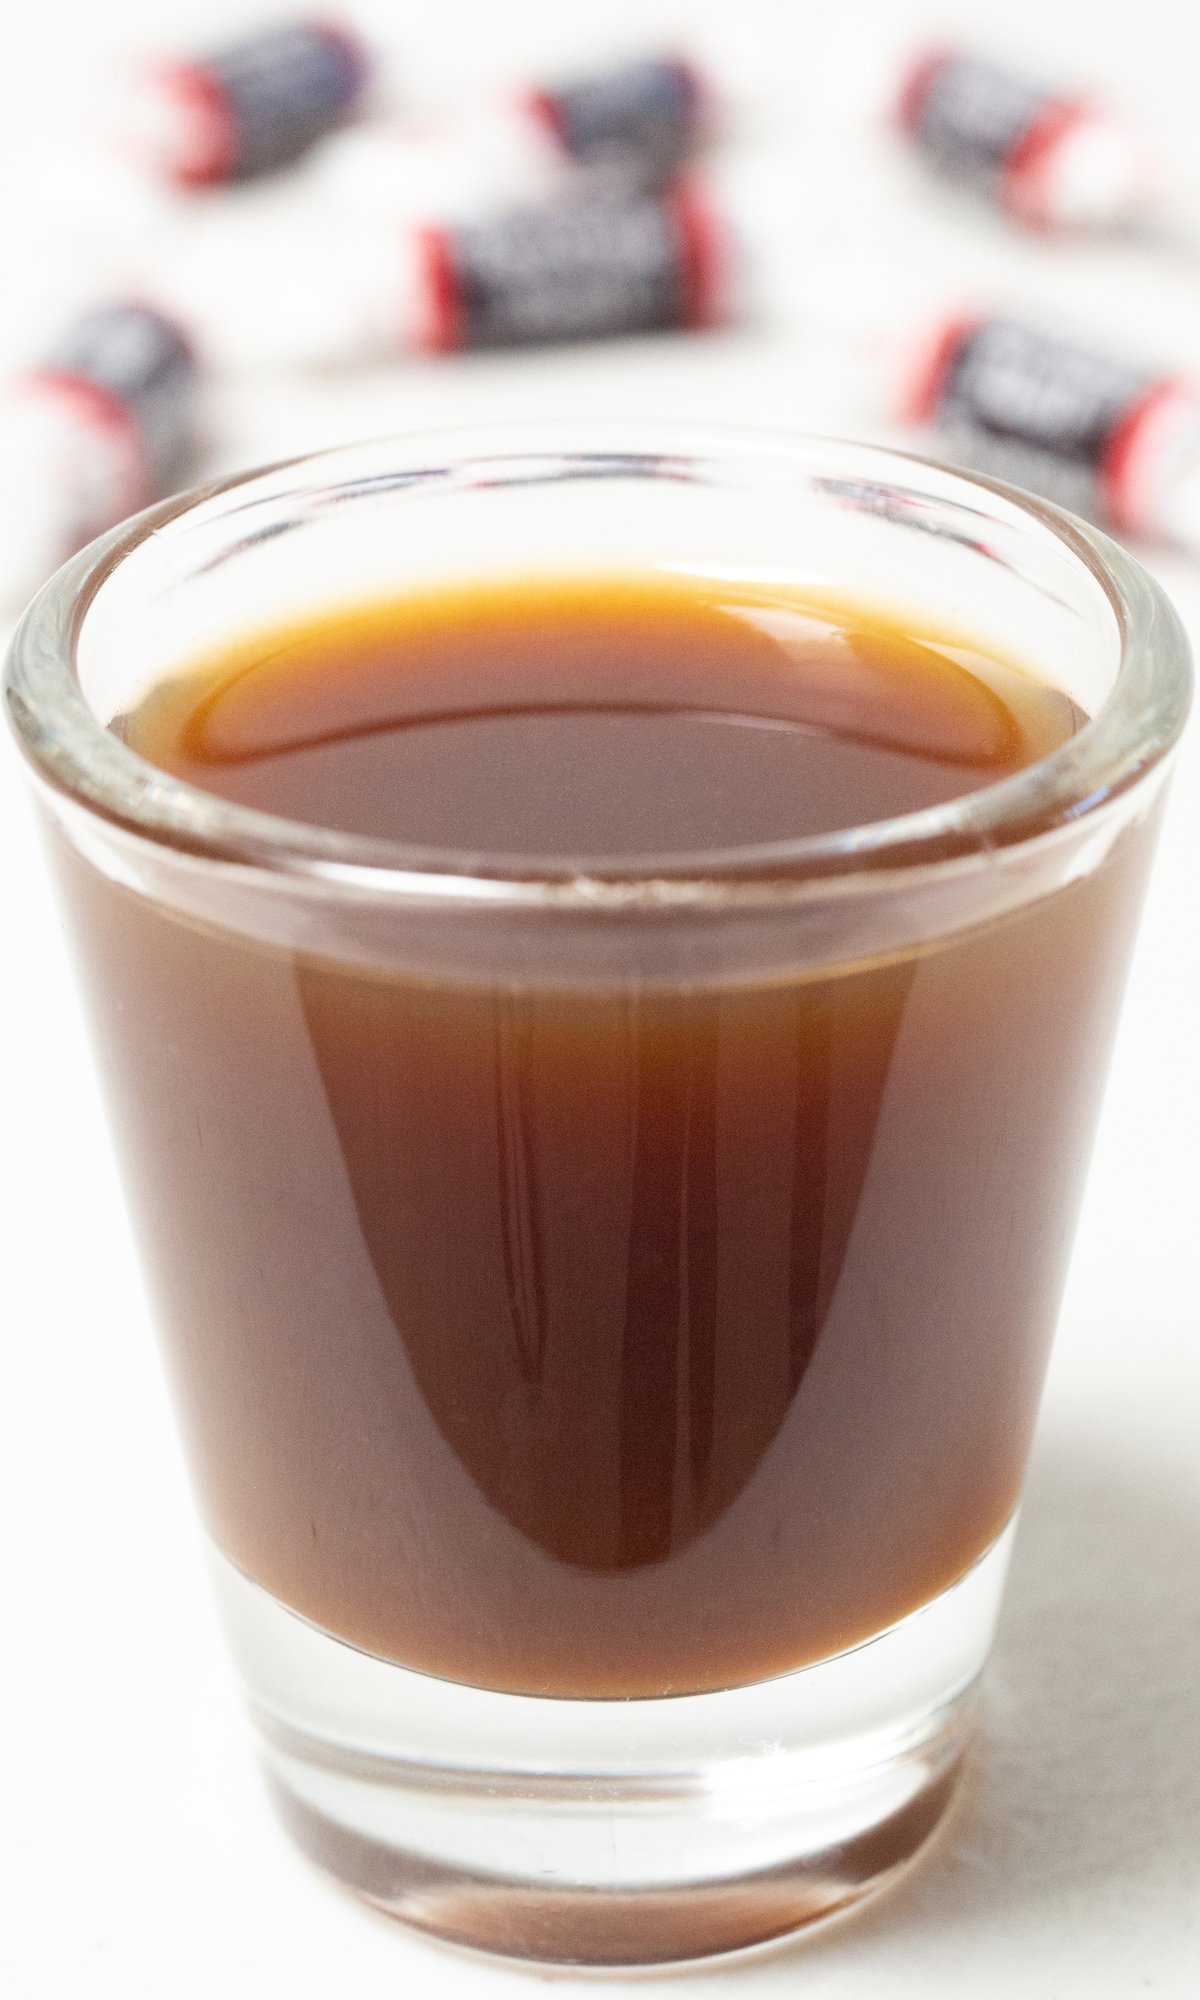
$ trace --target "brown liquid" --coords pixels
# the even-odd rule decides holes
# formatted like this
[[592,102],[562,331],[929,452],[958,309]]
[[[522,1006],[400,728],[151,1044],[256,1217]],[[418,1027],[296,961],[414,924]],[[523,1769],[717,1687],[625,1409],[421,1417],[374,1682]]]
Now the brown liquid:
[[914,811],[994,782],[1059,747],[1081,718],[1063,694],[970,652],[967,664],[888,625],[791,600],[696,584],[603,579],[468,590],[262,637],[160,688],[123,726],[129,741],[152,763],[233,801],[311,823],[438,848],[530,856],[652,856],[780,841]]
[[[100,1023],[202,1502],[215,1541],[245,1572],[318,1625],[419,1670],[501,1688],[579,1695],[643,1695],[726,1686],[781,1672],[862,1639],[947,1587],[990,1545],[1012,1512],[1033,1419],[1142,862],[1133,851],[1046,902],[907,956],[800,978],[707,987],[440,982],[273,947],[174,917],[71,862]],[[770,592],[615,580],[474,590],[268,636],[165,687],[120,726],[143,757],[229,798],[339,828],[490,853],[617,856],[774,841],[924,806],[998,779],[1063,741],[1080,719],[1064,698],[1005,666]]]

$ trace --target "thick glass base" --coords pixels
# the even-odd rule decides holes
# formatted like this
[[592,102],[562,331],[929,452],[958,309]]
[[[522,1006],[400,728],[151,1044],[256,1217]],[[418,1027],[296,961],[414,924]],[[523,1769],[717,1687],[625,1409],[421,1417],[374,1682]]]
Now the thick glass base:
[[973,1688],[990,1643],[1011,1539],[1011,1528],[964,1577],[934,1601],[865,1644],[784,1677],[720,1693],[630,1701],[544,1699],[485,1691],[424,1676],[357,1651],[300,1619],[216,1556],[217,1590],[263,1742],[271,1785],[292,1834],[312,1859],[380,1908],[444,1939],[512,1956],[583,1965],[631,1965],[705,1957],[777,1937],[835,1911],[885,1883],[924,1843],[947,1805],[969,1729]]

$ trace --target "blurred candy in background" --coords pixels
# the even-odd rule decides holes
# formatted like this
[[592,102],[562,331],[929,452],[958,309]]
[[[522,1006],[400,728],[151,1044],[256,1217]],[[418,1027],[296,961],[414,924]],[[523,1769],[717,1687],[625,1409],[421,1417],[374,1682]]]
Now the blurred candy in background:
[[351,0],[320,17],[282,6],[112,4],[99,18],[50,0],[36,18],[7,30],[0,239],[7,280],[0,320],[0,599],[10,612],[76,545],[154,498],[210,473],[348,436],[520,415],[639,412],[927,440],[939,454],[1026,484],[1127,534],[1200,550],[1200,405],[1187,385],[1200,341],[1200,195],[1195,166],[1160,136],[1184,128],[1183,79],[1161,65],[1161,91],[1123,92],[1120,33],[1143,40],[1158,0],[1105,39],[1107,73],[1093,72],[1085,6],[1057,7],[1041,45],[1011,46],[1002,5],[973,0],[935,6],[853,0],[835,10],[791,0],[506,7]]
[[359,109],[372,76],[373,60],[368,42],[349,24],[298,19],[268,25],[238,39],[193,53],[149,57],[113,78],[98,107],[108,145],[147,173],[183,189],[206,189],[257,178],[290,167]]

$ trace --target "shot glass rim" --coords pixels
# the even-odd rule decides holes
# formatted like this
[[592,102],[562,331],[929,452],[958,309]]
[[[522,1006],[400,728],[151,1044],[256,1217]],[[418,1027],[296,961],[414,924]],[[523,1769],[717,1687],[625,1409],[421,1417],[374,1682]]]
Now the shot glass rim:
[[[39,778],[62,799],[129,834],[203,860],[400,897],[591,910],[789,900],[856,879],[972,859],[1093,819],[1111,809],[1172,750],[1187,717],[1192,687],[1190,650],[1178,616],[1165,592],[1126,551],[1095,527],[1013,486],[918,453],[836,437],[651,422],[557,421],[403,433],[290,457],[187,490],[118,525],[64,564],[34,598],[11,640],[5,680],[6,705],[18,742]],[[114,570],[148,541],[214,501],[239,495],[248,508],[254,485],[291,473],[297,497],[312,486],[354,488],[353,463],[395,452],[390,478],[408,486],[478,460],[628,461],[631,473],[682,461],[790,467],[798,477],[832,476],[903,494],[914,476],[937,483],[943,501],[1007,506],[1067,549],[1103,591],[1114,617],[1121,655],[1113,688],[1092,718],[1052,754],[997,782],[923,810],[821,834],[696,854],[560,859],[471,854],[355,835],[243,807],[177,779],[136,755],[89,708],[75,670],[79,640],[91,603]],[[261,499],[279,504],[286,495],[269,483]]]

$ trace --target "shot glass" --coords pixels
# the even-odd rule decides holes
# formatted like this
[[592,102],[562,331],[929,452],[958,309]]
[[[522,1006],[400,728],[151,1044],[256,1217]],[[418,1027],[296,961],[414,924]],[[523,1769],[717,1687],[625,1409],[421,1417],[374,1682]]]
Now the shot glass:
[[[528,1958],[601,1965],[699,1958],[790,1932],[886,1883],[925,1843],[951,1797],[997,1612],[1030,1436],[1163,788],[1189,697],[1186,642],[1161,591],[1105,536],[1013,490],[917,459],[853,444],[585,424],[399,438],[277,465],[168,502],[94,544],[46,586],[16,635],[6,686],[72,929],[224,1620],[281,1814],[308,1855],[377,1906],[446,1939]],[[240,809],[151,768],[122,741],[120,719],[162,679],[254,631],[455,582],[593,572],[691,574],[831,593],[1026,664],[1089,718],[1043,762],[930,811],[766,847],[611,858],[416,850]]]

